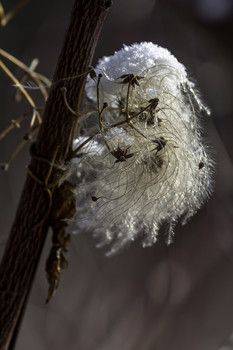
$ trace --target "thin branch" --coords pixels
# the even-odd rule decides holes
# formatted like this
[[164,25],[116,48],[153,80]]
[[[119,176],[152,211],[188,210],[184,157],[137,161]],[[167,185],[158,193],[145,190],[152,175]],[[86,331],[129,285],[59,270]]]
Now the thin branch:
[[31,1],[29,0],[23,0],[20,2],[12,9],[6,14],[5,13],[4,9],[1,3],[0,4],[0,24],[1,26],[5,26],[15,15],[18,11],[28,3]]
[[24,86],[23,88],[18,80],[11,72],[1,60],[0,61],[0,67],[5,73],[12,81],[13,82],[17,85],[19,89],[26,99],[32,108],[35,108],[35,105],[33,101],[30,96],[24,88]]
[[42,81],[45,85],[49,87],[51,85],[51,81],[48,78],[41,74],[33,71],[29,67],[12,55],[2,49],[0,49],[0,54],[3,58],[4,57],[16,65],[23,70],[30,76],[34,79],[37,84],[38,84],[38,80]]

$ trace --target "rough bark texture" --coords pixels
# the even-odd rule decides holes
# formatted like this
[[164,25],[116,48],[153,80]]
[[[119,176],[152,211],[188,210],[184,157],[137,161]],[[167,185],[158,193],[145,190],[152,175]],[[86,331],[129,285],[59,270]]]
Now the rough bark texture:
[[[72,77],[86,71],[91,62],[96,43],[105,17],[108,9],[111,5],[111,1],[101,0],[75,0],[72,11],[69,25],[55,72],[53,82],[46,105],[42,123],[36,144],[36,153],[51,160],[56,150],[59,147],[56,159],[56,164],[63,164],[67,156],[69,142],[71,137],[71,131],[74,124],[74,116],[68,111],[60,90],[64,85],[67,89],[67,95],[70,106],[76,107],[78,97],[83,86],[84,76],[76,79],[58,80],[68,77]],[[36,267],[49,225],[48,219],[37,228],[32,229],[44,216],[49,205],[48,196],[44,187],[35,181],[32,177],[28,176],[25,183],[16,215],[0,268],[0,350],[7,349],[32,282]],[[44,180],[50,166],[42,161],[32,159],[29,167],[38,178]],[[53,169],[52,175],[49,180],[49,183],[59,176],[57,170]]]

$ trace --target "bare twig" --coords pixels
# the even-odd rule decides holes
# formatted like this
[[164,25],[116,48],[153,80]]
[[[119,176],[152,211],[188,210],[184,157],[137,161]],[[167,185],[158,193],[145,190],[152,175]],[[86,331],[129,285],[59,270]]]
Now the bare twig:
[[15,15],[18,11],[28,3],[31,1],[29,0],[23,0],[20,2],[12,9],[6,14],[5,13],[4,9],[1,3],[0,4],[0,26],[5,26]]
[[[31,67],[32,63],[29,67],[22,62],[18,59],[12,55],[2,49],[0,49],[0,55],[20,68],[25,72],[25,74],[33,79],[37,85],[45,99],[46,100],[48,96],[46,89],[46,87],[50,87],[51,83],[51,82],[48,78],[43,75],[39,73],[34,71],[33,67]],[[20,87],[22,85],[20,81],[19,83]]]

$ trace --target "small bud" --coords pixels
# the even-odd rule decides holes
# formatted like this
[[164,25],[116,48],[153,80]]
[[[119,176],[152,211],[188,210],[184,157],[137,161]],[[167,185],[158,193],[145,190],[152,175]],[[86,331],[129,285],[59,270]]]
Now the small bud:
[[66,87],[62,87],[60,90],[62,93],[63,94],[65,95],[67,92],[67,88]]
[[199,164],[199,169],[202,169],[204,166],[204,164],[205,163],[201,162]]
[[92,67],[92,69],[89,74],[91,79],[94,80],[98,77],[97,76],[95,71]]
[[11,122],[12,124],[18,128],[20,128],[20,125],[18,121],[12,119]]
[[9,164],[5,163],[3,163],[1,164],[1,168],[3,171],[7,171],[9,167]]

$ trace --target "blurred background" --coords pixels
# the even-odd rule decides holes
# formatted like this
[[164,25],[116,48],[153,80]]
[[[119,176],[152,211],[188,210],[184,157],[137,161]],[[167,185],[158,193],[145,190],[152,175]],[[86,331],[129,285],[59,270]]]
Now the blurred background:
[[[68,349],[75,350],[233,350],[233,135],[233,4],[231,0],[115,0],[106,20],[98,43],[93,64],[104,55],[111,55],[125,44],[144,41],[151,41],[169,49],[186,67],[192,79],[196,81],[206,103],[212,111],[212,116],[204,118],[205,134],[216,161],[215,193],[203,208],[185,227],[177,226],[174,243],[167,248],[162,237],[156,246],[144,249],[137,242],[117,256],[106,259],[104,249],[97,249],[93,238],[81,233],[71,238],[69,264],[56,295],[49,305],[44,305],[48,289],[44,268],[50,247],[51,235],[49,235],[41,259],[17,344],[16,350]],[[72,5],[72,0],[30,1],[0,32],[0,47],[29,65],[35,56],[41,60],[37,70],[48,77],[52,78]],[[1,219],[0,252],[2,256],[25,177],[25,168],[29,160],[28,147],[25,147],[10,166],[8,172],[0,172]],[[0,132],[7,127],[12,119],[16,119],[28,110],[26,102],[16,103],[13,98],[14,90],[10,81],[0,71]],[[25,121],[21,128],[13,131],[0,142],[0,163],[6,161],[27,130]],[[17,4],[17,0],[1,1],[6,12]],[[22,74],[20,70],[8,64],[18,77]],[[32,95],[40,101],[39,92],[35,91]]]

